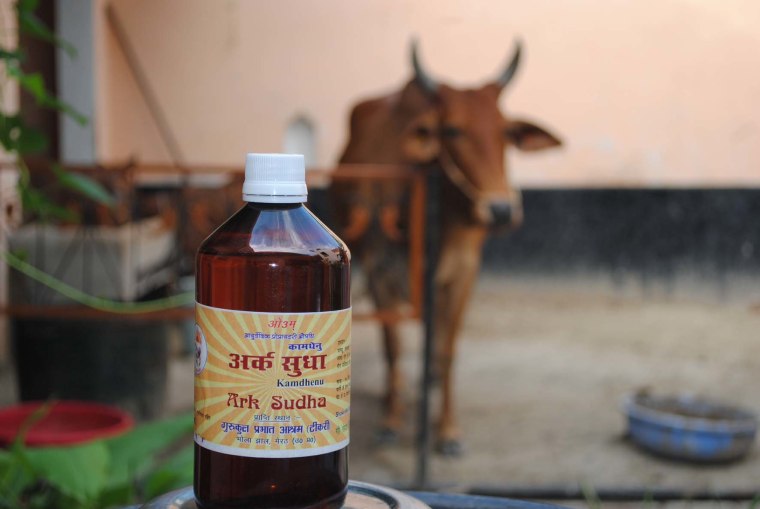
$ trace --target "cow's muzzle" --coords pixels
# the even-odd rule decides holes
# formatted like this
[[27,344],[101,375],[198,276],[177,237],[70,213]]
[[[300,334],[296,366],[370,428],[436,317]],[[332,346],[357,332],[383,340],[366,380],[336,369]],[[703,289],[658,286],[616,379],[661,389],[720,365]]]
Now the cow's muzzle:
[[512,212],[512,205],[508,202],[499,202],[495,203],[491,203],[490,206],[491,224],[495,227],[503,227],[511,224]]
[[508,199],[500,198],[484,200],[480,200],[475,209],[475,215],[478,222],[487,226],[494,232],[498,233],[514,229],[520,226],[522,222],[522,206],[519,194],[516,194]]

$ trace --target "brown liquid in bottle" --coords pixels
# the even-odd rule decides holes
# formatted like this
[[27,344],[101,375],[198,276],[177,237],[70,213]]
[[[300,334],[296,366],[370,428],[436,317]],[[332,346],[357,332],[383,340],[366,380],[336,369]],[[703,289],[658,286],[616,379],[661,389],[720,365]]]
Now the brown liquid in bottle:
[[[276,204],[248,203],[208,238],[198,250],[196,299],[200,304],[232,310],[297,313],[341,310],[350,307],[350,256],[344,244],[335,236],[300,203]],[[194,489],[199,506],[205,509],[228,508],[336,508],[342,505],[347,487],[347,448],[321,455],[292,458],[256,458],[223,454],[207,449],[195,443]]]

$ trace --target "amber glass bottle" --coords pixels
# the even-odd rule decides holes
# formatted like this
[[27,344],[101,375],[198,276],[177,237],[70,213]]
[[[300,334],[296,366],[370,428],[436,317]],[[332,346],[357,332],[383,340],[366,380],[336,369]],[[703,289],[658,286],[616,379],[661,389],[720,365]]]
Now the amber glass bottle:
[[350,256],[346,246],[303,205],[306,197],[303,156],[272,154],[249,154],[246,161],[245,206],[202,243],[197,256],[196,293],[195,463],[194,488],[198,505],[204,509],[227,508],[340,508],[346,494],[350,367]]

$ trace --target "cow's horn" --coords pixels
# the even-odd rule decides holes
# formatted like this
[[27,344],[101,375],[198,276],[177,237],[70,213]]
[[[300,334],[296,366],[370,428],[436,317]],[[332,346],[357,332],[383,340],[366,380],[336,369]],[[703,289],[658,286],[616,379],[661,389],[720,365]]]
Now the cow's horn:
[[418,42],[413,38],[411,48],[411,58],[416,80],[421,87],[428,93],[433,94],[437,92],[438,88],[437,82],[430,77],[422,68],[419,62],[417,51]]
[[515,48],[510,62],[500,76],[496,79],[496,85],[500,88],[504,88],[511,80],[516,72],[519,65],[521,50],[521,43],[519,39],[516,39],[514,46]]

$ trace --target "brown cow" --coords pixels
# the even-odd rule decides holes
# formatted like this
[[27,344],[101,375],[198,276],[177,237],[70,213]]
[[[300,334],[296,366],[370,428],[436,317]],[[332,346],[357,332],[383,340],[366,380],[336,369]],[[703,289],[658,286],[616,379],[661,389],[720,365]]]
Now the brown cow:
[[[522,150],[532,151],[560,145],[560,140],[532,123],[507,117],[498,108],[499,95],[515,74],[520,58],[520,46],[517,42],[514,54],[504,72],[495,80],[479,88],[461,90],[436,82],[420,67],[415,43],[411,55],[415,76],[400,92],[362,102],[353,108],[350,123],[350,139],[339,162],[346,163],[432,164],[443,173],[441,188],[441,252],[435,276],[437,374],[442,384],[443,397],[438,429],[438,450],[445,454],[457,454],[460,450],[459,433],[453,409],[452,364],[455,353],[455,342],[480,264],[483,245],[489,230],[514,228],[522,222],[520,194],[509,182],[504,150],[509,143]],[[401,228],[405,194],[401,184],[361,182],[355,184],[335,183],[332,193],[343,235],[367,277],[369,291],[378,309],[392,309],[406,300],[405,232]],[[381,438],[394,439],[402,424],[402,379],[399,368],[400,342],[395,323],[383,323],[383,330],[388,370],[386,401],[387,407]]]

